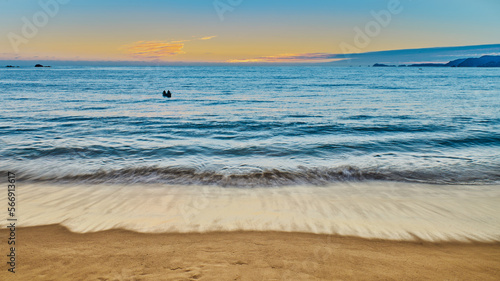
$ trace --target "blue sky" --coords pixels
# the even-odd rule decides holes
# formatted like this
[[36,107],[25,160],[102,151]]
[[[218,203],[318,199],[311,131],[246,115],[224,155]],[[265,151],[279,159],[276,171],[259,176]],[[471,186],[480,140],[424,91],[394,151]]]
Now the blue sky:
[[[35,35],[30,38],[23,36],[24,18],[33,23],[36,14],[44,11],[42,3],[52,3],[63,0],[0,0],[0,60],[79,60],[187,62],[249,62],[263,58],[272,62],[272,58],[280,58],[315,53],[339,54],[344,52],[342,45],[354,46],[357,53],[401,49],[492,44],[500,43],[500,1],[488,0],[465,1],[461,0],[401,0],[317,1],[237,0],[192,0],[188,1],[156,0],[126,1],[69,0],[64,4],[57,2],[58,10],[43,26],[38,27]],[[364,31],[371,22],[377,21],[372,14],[388,12],[388,5],[398,3],[399,13],[390,13],[390,21],[384,26],[380,25],[374,37],[369,35],[369,42],[360,47],[355,45],[356,29]],[[315,58],[306,62],[319,60]]]

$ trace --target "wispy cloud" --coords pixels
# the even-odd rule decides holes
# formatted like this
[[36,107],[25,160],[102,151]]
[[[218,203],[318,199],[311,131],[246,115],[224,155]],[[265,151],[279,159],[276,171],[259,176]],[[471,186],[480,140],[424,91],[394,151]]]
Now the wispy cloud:
[[284,63],[289,62],[293,63],[308,62],[333,62],[336,64],[372,64],[377,63],[402,64],[430,62],[434,63],[443,62],[447,62],[454,59],[472,57],[479,57],[483,55],[494,55],[500,53],[500,44],[492,44],[488,45],[462,46],[411,49],[393,50],[381,51],[362,53],[345,54],[325,53],[312,53],[284,54],[272,56],[265,56],[247,59],[236,59],[228,60],[229,63]]
[[160,59],[185,53],[183,50],[185,44],[178,41],[171,42],[159,41],[139,41],[123,47],[125,53],[132,56],[136,58],[149,59]]
[[140,41],[127,45],[121,47],[124,53],[138,59],[143,59],[160,60],[169,57],[183,54],[187,53],[183,51],[186,42],[198,40],[209,40],[214,38],[217,36],[207,36],[188,40],[162,41]]
[[209,40],[214,38],[217,36],[208,36],[199,38],[201,40]]

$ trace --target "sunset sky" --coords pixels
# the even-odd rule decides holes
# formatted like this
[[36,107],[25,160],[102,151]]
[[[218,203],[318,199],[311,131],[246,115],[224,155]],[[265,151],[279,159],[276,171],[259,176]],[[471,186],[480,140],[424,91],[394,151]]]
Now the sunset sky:
[[[333,60],[329,54],[339,54],[345,52],[342,46],[351,46],[354,53],[401,49],[492,44],[500,44],[500,0],[400,0],[368,0],[350,1],[314,0],[310,1],[244,0],[130,0],[40,0],[0,0],[0,60],[54,60],[200,62],[317,62]],[[356,44],[356,28],[366,33],[366,26],[373,34],[361,44]],[[372,23],[377,21],[373,14],[387,15],[391,17],[378,22],[378,30]],[[33,25],[37,30],[33,32],[27,25]]]

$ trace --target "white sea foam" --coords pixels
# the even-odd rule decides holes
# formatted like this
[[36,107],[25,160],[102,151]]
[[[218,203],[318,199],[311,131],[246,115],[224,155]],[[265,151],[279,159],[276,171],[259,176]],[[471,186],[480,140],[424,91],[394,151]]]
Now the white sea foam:
[[[417,238],[429,241],[468,241],[500,241],[500,186],[468,186],[430,185],[388,182],[368,182],[364,183],[341,183],[323,187],[305,186],[270,188],[234,188],[207,186],[129,185],[125,186],[111,185],[19,185],[17,195],[18,225],[22,227],[55,224],[60,224],[75,232],[84,233],[118,228],[148,233],[169,232],[196,232],[245,230],[250,231],[286,231],[344,235],[395,240],[412,240]],[[1,193],[0,204],[6,207],[6,194]]]

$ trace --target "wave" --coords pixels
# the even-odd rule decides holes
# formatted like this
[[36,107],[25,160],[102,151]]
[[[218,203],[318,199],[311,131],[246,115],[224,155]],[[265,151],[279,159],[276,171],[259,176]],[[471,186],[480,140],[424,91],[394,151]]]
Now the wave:
[[206,170],[184,167],[165,167],[151,166],[149,167],[134,167],[111,170],[100,170],[90,173],[55,175],[45,174],[39,175],[28,172],[22,172],[18,173],[21,180],[28,182],[46,182],[69,183],[101,184],[105,183],[118,184],[133,184],[138,183],[149,184],[206,185],[242,187],[288,186],[293,185],[325,185],[337,182],[390,181],[399,182],[438,184],[495,184],[500,182],[500,173],[494,169],[488,172],[482,171],[461,171],[457,172],[441,170],[428,171],[408,170],[397,170],[370,168],[363,169],[351,166],[343,166],[331,168],[320,167],[316,168],[299,167],[295,170],[279,169],[262,169],[256,168],[252,171],[239,170],[230,172],[223,170]]
[[[209,131],[210,130],[178,133],[165,135],[160,132],[151,133],[147,138],[155,144],[148,147],[135,147],[131,144],[123,145],[126,141],[124,135],[114,143],[95,143],[91,145],[85,145],[51,146],[47,145],[27,146],[16,146],[0,150],[0,156],[5,158],[14,157],[26,160],[37,159],[45,157],[56,158],[74,158],[87,159],[99,157],[130,156],[163,158],[194,155],[204,156],[247,157],[259,157],[263,156],[274,157],[325,157],[334,158],[340,155],[348,155],[352,153],[379,154],[393,152],[421,153],[420,157],[425,158],[430,148],[436,149],[497,149],[500,144],[500,134],[496,133],[482,132],[466,135],[460,135],[455,133],[439,134],[431,136],[419,135],[414,137],[398,138],[387,137],[374,141],[368,136],[353,140],[344,135],[334,142],[311,141],[312,136],[317,136],[333,134],[340,129],[332,126],[326,126],[317,128],[298,128],[280,134],[280,136],[291,138],[284,143],[277,138],[273,139],[271,143],[247,143],[239,145],[232,143],[214,144],[213,140],[228,140],[236,142],[248,140],[261,140],[269,138],[270,132],[259,134],[243,134],[229,130]],[[426,128],[413,128],[406,126],[402,128],[395,127],[389,128],[370,127],[358,128],[351,128],[350,132],[358,130],[364,134],[381,134],[407,132],[426,132]],[[181,143],[182,138],[193,136],[203,138],[203,143],[195,143],[191,140]],[[177,140],[176,146],[162,144],[166,140]],[[126,135],[142,135],[141,131],[130,131]],[[117,132],[107,129],[103,129],[102,133],[113,134]],[[16,132],[28,132],[32,130],[19,128]],[[303,135],[310,136],[301,142],[299,138]]]

